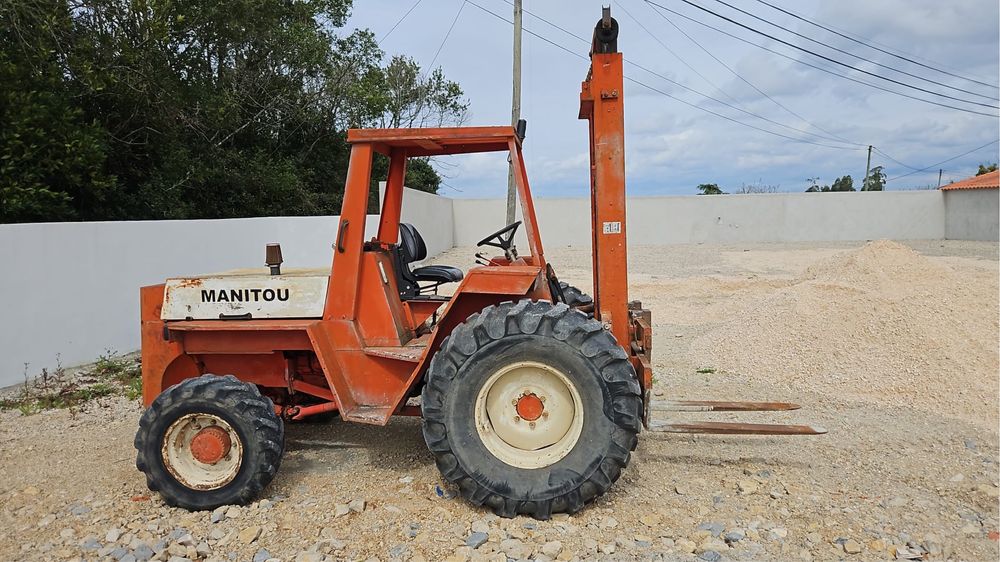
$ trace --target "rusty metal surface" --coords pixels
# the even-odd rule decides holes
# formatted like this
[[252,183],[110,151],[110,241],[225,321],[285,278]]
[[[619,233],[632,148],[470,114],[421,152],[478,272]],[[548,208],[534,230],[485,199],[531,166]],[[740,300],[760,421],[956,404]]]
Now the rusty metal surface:
[[649,424],[649,431],[660,433],[713,434],[738,435],[816,435],[828,433],[826,429],[818,426],[802,425],[765,424],[719,422],[695,422],[689,423],[673,421],[666,421],[652,420]]
[[650,402],[648,407],[652,411],[697,412],[706,412],[715,411],[720,412],[743,411],[788,411],[801,409],[799,404],[780,402],[719,401],[690,400],[660,400]]

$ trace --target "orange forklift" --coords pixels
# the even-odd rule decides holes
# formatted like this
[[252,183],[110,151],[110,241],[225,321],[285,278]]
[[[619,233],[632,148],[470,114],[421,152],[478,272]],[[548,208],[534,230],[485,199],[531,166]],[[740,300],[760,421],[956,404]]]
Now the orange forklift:
[[[618,24],[606,9],[594,29],[590,71],[582,85],[579,116],[590,124],[593,298],[559,280],[544,254],[522,153],[525,126],[349,130],[352,148],[341,216],[335,238],[332,270],[282,270],[280,246],[268,245],[265,268],[175,279],[141,289],[143,403],[147,406],[136,433],[137,467],[168,504],[194,510],[253,501],[275,476],[283,455],[285,422],[334,413],[347,422],[386,425],[392,416],[421,416],[423,436],[444,478],[456,485],[466,499],[508,518],[522,513],[544,520],[555,512],[575,512],[611,487],[628,463],[642,427],[656,431],[744,434],[818,434],[823,428],[763,424],[658,422],[647,417],[651,411],[731,411],[795,409],[795,404],[692,401],[651,401],[651,313],[628,299],[622,54],[617,51]],[[523,218],[483,238],[478,244],[497,251],[467,272],[444,265],[413,267],[428,254],[419,231],[400,220],[407,158],[490,152],[509,152]],[[366,240],[365,227],[374,154],[387,155],[390,163],[376,236]],[[514,246],[515,231],[524,226],[528,252],[522,253]],[[457,284],[451,297],[436,294],[442,284]]]

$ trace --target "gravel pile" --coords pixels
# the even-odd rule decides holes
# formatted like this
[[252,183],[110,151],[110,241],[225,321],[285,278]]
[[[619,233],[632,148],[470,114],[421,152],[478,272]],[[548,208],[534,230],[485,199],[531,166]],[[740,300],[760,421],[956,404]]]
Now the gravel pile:
[[732,300],[719,327],[695,341],[691,349],[697,361],[734,373],[743,373],[755,382],[783,387],[809,386],[815,390],[884,405],[906,405],[992,427],[997,427],[998,359],[997,277],[995,272],[964,271],[960,273],[893,241],[879,241],[817,261],[793,280],[755,299]]

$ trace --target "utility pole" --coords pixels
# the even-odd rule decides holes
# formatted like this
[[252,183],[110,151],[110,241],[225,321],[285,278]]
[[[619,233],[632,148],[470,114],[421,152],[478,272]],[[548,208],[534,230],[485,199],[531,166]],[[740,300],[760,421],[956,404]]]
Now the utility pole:
[[939,175],[937,187],[940,188],[942,179],[943,169],[939,169]]
[[868,183],[868,178],[870,171],[870,164],[872,149],[873,149],[872,145],[868,145],[868,154],[865,175],[863,179],[863,183],[861,191],[866,191]]
[[[513,76],[512,99],[512,116],[511,125],[515,127],[520,118],[521,94],[521,46],[522,24],[522,0],[514,0],[514,10],[513,15],[514,27],[513,50]],[[506,213],[506,224],[511,224],[515,221],[516,209],[516,192],[513,166],[511,162],[509,166]]]

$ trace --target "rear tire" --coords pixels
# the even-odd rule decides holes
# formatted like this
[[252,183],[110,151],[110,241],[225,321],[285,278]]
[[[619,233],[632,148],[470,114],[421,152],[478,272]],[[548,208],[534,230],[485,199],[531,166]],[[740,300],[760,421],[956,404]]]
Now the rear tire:
[[559,282],[565,301],[565,303],[572,308],[577,308],[585,306],[592,306],[594,302],[592,297],[575,287],[564,282]]
[[[432,358],[423,397],[423,435],[444,478],[457,485],[466,499],[477,505],[486,505],[503,518],[523,514],[547,520],[553,512],[577,512],[586,503],[603,494],[618,479],[636,445],[642,416],[642,404],[636,374],[623,349],[600,323],[565,305],[525,300],[488,307],[455,328]],[[520,398],[537,395],[548,414],[521,408]]]
[[[137,452],[136,467],[146,475],[148,489],[159,493],[168,505],[193,510],[205,510],[231,504],[245,504],[253,501],[272,480],[280,464],[284,445],[284,426],[276,415],[272,401],[260,393],[256,386],[241,381],[233,376],[204,375],[183,381],[163,391],[142,415],[134,442]],[[207,431],[209,448],[195,453],[195,441]],[[225,442],[224,449],[211,448]],[[212,457],[209,462],[202,462],[206,456]]]

